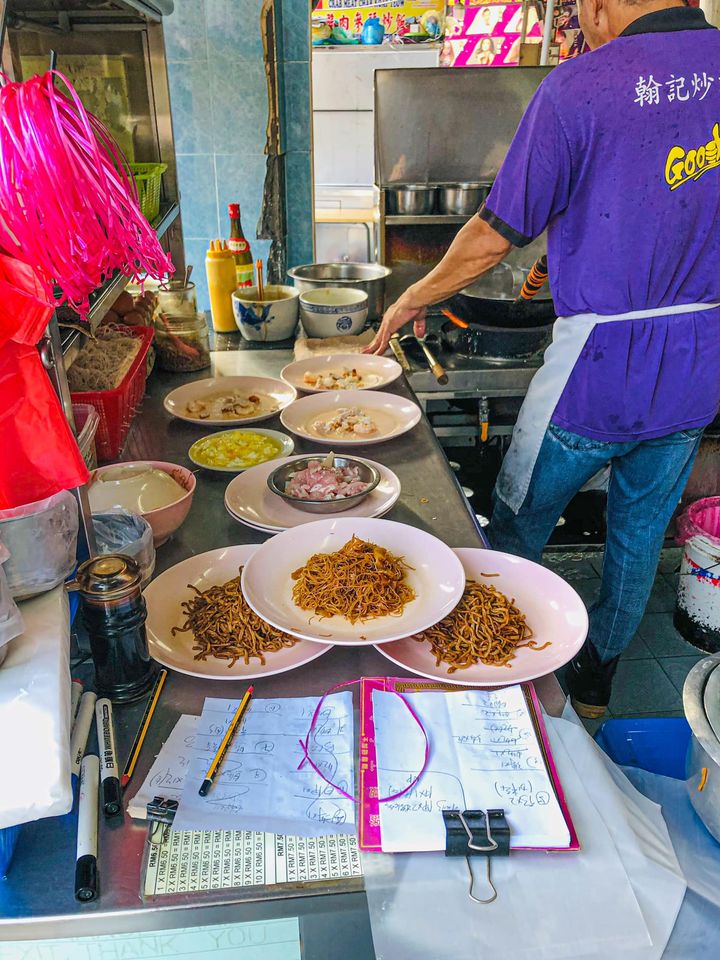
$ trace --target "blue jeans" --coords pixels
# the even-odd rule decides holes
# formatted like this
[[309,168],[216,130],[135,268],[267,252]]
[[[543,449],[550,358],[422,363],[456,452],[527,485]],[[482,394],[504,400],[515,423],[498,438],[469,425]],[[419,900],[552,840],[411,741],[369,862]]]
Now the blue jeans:
[[631,641],[642,618],[652,587],[666,528],[678,504],[700,444],[702,428],[678,432],[655,439],[623,443],[607,443],[577,435],[550,423],[543,440],[525,501],[517,515],[496,495],[488,536],[493,548],[540,562],[543,549],[566,505],[585,483],[607,464],[612,465],[607,502],[607,535],[599,599],[589,610],[589,639],[604,663],[622,653]]

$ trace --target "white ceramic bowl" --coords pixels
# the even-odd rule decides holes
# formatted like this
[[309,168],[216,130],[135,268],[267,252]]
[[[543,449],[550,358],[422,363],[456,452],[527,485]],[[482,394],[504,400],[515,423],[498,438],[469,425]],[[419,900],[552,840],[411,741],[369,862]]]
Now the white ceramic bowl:
[[[137,461],[124,464],[113,464],[98,468],[92,472],[88,494],[93,512],[102,512],[120,507],[141,515],[152,527],[155,548],[161,545],[180,527],[188,515],[192,502],[196,485],[195,475],[185,467],[165,461]],[[110,478],[117,476],[116,469],[134,468],[126,481],[107,479],[103,476],[110,471]],[[168,484],[164,477],[173,482]]]
[[153,467],[150,463],[142,462],[118,464],[97,470],[93,475],[88,495],[93,512],[109,511],[115,508],[122,508],[141,515],[169,505],[184,497],[187,492],[167,471]]
[[368,313],[368,296],[366,292],[345,287],[325,287],[306,291],[300,295],[300,311],[303,327],[308,337],[325,338],[333,336],[358,334],[364,327]]
[[264,299],[259,300],[257,287],[243,288],[232,293],[232,304],[236,324],[242,335],[247,341],[277,341],[290,338],[294,334],[298,318],[299,291],[292,286],[280,285],[267,285],[264,289]]

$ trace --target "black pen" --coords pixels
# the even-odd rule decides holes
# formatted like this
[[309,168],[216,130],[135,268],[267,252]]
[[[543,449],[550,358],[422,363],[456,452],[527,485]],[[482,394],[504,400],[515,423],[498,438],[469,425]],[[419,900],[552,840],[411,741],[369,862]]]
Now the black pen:
[[95,900],[98,891],[97,856],[98,819],[99,757],[89,754],[84,757],[81,764],[80,779],[75,884],[75,898],[83,903]]
[[98,745],[101,760],[100,767],[100,775],[102,783],[103,811],[106,818],[111,818],[120,813],[122,803],[116,750],[111,701],[106,698],[97,700],[95,712],[96,718]]

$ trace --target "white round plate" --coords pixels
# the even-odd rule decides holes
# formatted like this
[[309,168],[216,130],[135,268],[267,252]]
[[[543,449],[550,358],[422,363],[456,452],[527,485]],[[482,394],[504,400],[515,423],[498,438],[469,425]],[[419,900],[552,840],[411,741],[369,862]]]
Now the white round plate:
[[346,390],[331,391],[306,384],[304,380],[305,373],[338,373],[345,369],[355,369],[362,378],[364,385],[355,389],[366,390],[378,390],[395,381],[402,373],[402,368],[395,360],[377,356],[354,353],[352,354],[336,354],[311,358],[291,363],[282,369],[280,377],[297,390],[307,393],[347,393]]
[[[347,518],[333,517],[296,527],[272,537],[259,547],[243,570],[242,589],[248,604],[265,620],[285,632],[316,642],[344,645],[369,645],[403,637],[421,631],[446,616],[460,600],[466,582],[462,564],[449,547],[428,533],[405,524],[374,518]],[[384,547],[397,556],[402,556],[412,569],[406,574],[406,581],[415,590],[416,598],[407,604],[401,616],[387,616],[352,625],[343,617],[319,618],[311,611],[302,609],[293,602],[291,574],[316,553],[338,551],[353,535]]]
[[[549,640],[552,644],[544,650],[534,650],[526,647],[519,649],[509,667],[480,664],[449,674],[447,664],[436,664],[428,642],[418,642],[413,636],[380,645],[376,648],[392,662],[402,668],[420,676],[462,686],[503,686],[532,680],[546,675],[565,665],[582,647],[588,631],[588,614],[581,598],[568,583],[552,571],[528,560],[496,551],[473,548],[461,548],[454,551],[460,560],[469,579],[476,579],[494,586],[510,598],[514,598],[517,607],[524,613],[539,645]],[[498,573],[495,577],[484,579],[483,574]]]
[[[327,391],[306,396],[291,403],[281,414],[281,421],[284,427],[294,433],[313,442],[334,447],[341,445],[367,445],[379,443],[399,436],[414,428],[421,418],[421,409],[414,403],[394,394],[367,390],[351,390],[347,391]],[[312,427],[318,419],[332,416],[341,407],[360,408],[376,421],[378,428],[376,434],[341,437],[334,435],[323,435]]]
[[[281,379],[244,376],[231,376],[211,378],[195,381],[176,388],[164,397],[164,407],[172,415],[182,420],[204,426],[222,426],[226,427],[256,423],[273,417],[297,398],[297,392],[293,386]],[[207,401],[235,390],[246,394],[256,394],[264,401],[262,411],[256,415],[216,419],[202,419],[186,412],[187,404],[194,401]]]
[[197,448],[200,443],[211,438],[218,438],[229,433],[254,433],[269,437],[279,441],[282,445],[276,456],[265,462],[277,464],[278,459],[288,456],[293,452],[295,444],[292,438],[278,431],[269,429],[252,427],[247,429],[243,428],[236,428],[207,435],[194,442],[188,450],[188,457],[196,465],[207,470],[238,474],[261,464],[245,467],[234,467],[212,466],[197,459]]
[[253,658],[247,666],[241,660],[229,668],[226,661],[212,658],[202,661],[194,659],[193,635],[189,632],[172,636],[171,629],[184,623],[181,602],[195,595],[187,586],[191,583],[201,590],[224,583],[238,575],[239,567],[245,564],[257,549],[257,545],[235,545],[211,551],[189,558],[170,568],[154,579],[143,592],[147,606],[146,626],[150,656],[164,666],[190,676],[224,680],[253,679],[279,674],[299,667],[326,653],[331,647],[301,640],[294,646],[266,654],[266,665]]
[[[229,513],[242,522],[264,529],[277,532],[324,518],[319,515],[296,508],[269,490],[266,479],[273,471],[288,461],[307,459],[308,454],[266,462],[244,472],[231,481],[225,491],[225,506]],[[400,496],[400,481],[391,470],[376,461],[364,460],[380,473],[381,479],[376,489],[357,505],[337,515],[344,517],[377,517],[389,511]]]
[[[255,524],[242,518],[229,509],[226,503],[226,509],[231,518],[248,527],[271,536],[283,531],[274,527],[262,526],[259,524]],[[376,515],[376,517],[384,517],[393,507],[389,507],[381,513]],[[317,514],[313,519],[317,520]]]

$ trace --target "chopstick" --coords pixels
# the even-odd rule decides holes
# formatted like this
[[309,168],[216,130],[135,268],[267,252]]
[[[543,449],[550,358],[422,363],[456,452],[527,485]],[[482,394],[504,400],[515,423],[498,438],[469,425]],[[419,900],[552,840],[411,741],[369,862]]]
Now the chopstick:
[[262,260],[258,259],[256,262],[257,286],[258,290],[258,300],[260,301],[264,300],[263,266]]

